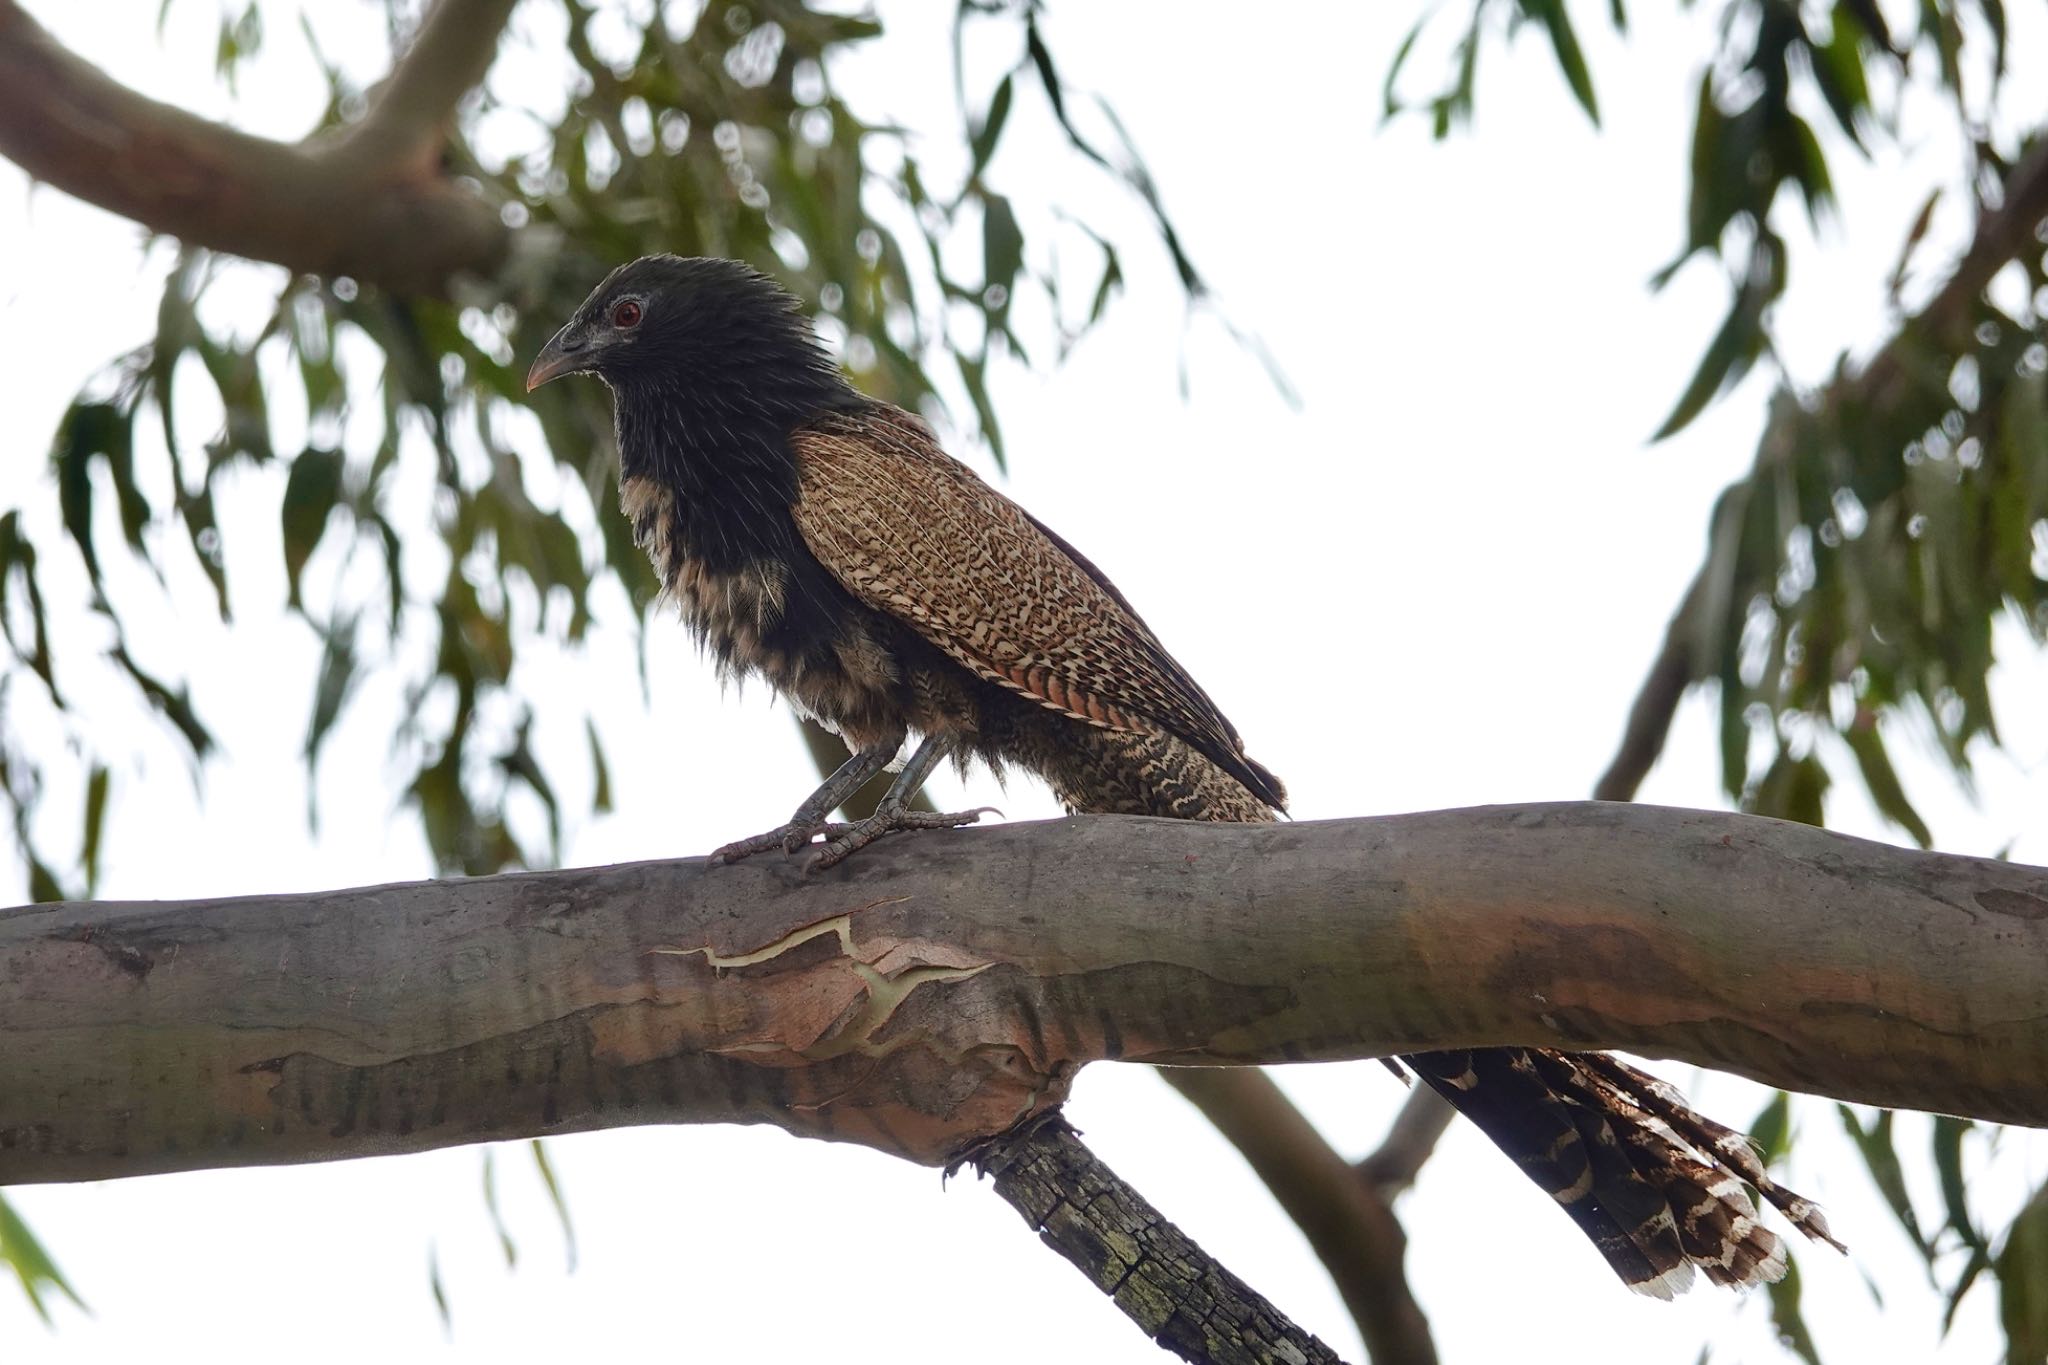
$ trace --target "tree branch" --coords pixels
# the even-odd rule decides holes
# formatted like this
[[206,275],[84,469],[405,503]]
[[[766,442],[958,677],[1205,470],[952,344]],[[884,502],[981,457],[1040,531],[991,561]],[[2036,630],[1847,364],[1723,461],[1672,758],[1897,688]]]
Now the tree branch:
[[483,81],[517,0],[438,0],[425,16],[406,51],[374,93],[364,117],[334,140],[333,155],[387,166],[411,163],[423,172],[431,171],[461,97]]
[[[1969,344],[1978,300],[1999,272],[2024,251],[2037,249],[2036,229],[2048,218],[2048,129],[2042,129],[2003,181],[2001,202],[1981,213],[1972,241],[1944,286],[1854,376],[1839,379],[1821,394],[1825,404],[1863,409],[1879,422],[1912,396],[1917,358],[1931,351],[1950,354]],[[1692,580],[1670,622],[1662,647],[1634,701],[1620,747],[1595,786],[1596,800],[1630,801],[1661,753],[1678,705],[1686,690],[1712,668],[1713,651],[1701,649],[1704,622],[1726,619],[1710,610],[1709,597],[1717,585],[1716,566],[1725,559],[1724,536],[1735,533],[1717,518],[1709,538],[1708,559]],[[1749,480],[1797,455],[1794,427],[1803,418],[1795,403],[1773,403]]]
[[348,275],[404,293],[441,293],[456,273],[490,273],[506,255],[511,235],[492,207],[438,174],[427,138],[459,95],[452,81],[487,64],[509,5],[505,0],[442,0],[422,28],[418,63],[402,59],[373,108],[366,133],[296,146],[258,138],[135,93],[67,51],[11,0],[0,0],[0,152],[31,175],[88,202],[195,245],[322,275]]
[[1694,579],[1668,625],[1662,647],[1631,706],[1620,747],[1594,786],[1594,800],[1631,802],[1661,753],[1680,700],[1702,671],[1694,663],[1705,574],[1705,569]]
[[1407,1238],[1386,1199],[1363,1181],[1264,1072],[1255,1068],[1169,1067],[1160,1072],[1233,1143],[1305,1236],[1333,1279],[1376,1365],[1435,1365],[1437,1358],[1427,1321],[1408,1288],[1403,1263]]
[[1456,1111],[1431,1088],[1420,1084],[1413,1087],[1380,1146],[1354,1165],[1354,1173],[1385,1199],[1391,1199],[1411,1186],[1456,1116]]
[[966,1144],[1059,1102],[1079,1065],[1102,1057],[1179,1064],[1336,1060],[1467,1045],[1531,1044],[1664,1055],[1847,1099],[2040,1125],[2048,1115],[2048,870],[1910,851],[1753,816],[1570,802],[1266,827],[1099,817],[888,840],[830,873],[806,877],[801,859],[764,858],[709,871],[693,860],[224,901],[55,903],[0,912],[0,1185],[345,1157],[652,1121],[759,1121],[940,1164]]
[[1281,1361],[1304,1365],[1340,1365],[1329,1346],[1296,1325],[1260,1294],[1215,1261],[1094,1155],[1055,1111],[1028,1122],[985,1145],[971,1157],[981,1172],[992,1176],[996,1192],[1013,1206],[1055,1251],[1075,1265],[1154,1341],[1187,1360],[1205,1365],[1260,1365]]

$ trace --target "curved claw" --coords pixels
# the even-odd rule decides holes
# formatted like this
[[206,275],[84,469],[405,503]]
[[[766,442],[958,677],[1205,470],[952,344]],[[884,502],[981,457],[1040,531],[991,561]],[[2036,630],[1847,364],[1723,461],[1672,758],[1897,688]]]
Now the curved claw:
[[881,810],[867,819],[850,824],[825,827],[826,840],[806,870],[815,872],[834,866],[861,848],[888,833],[924,829],[953,828],[977,822],[984,813],[1001,815],[997,808],[985,806],[958,812],[928,812],[897,808]]
[[825,821],[791,821],[766,832],[723,845],[708,856],[707,867],[735,864],[745,858],[780,847],[786,854],[793,854],[808,844],[820,833],[829,833],[837,827]]

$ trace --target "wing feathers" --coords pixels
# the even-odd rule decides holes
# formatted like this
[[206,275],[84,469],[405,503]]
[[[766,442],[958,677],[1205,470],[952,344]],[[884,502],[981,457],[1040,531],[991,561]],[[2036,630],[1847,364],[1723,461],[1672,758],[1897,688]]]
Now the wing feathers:
[[1126,732],[1165,731],[1190,743],[1270,805],[1284,807],[1284,791],[1270,773],[1247,758],[1237,732],[1108,580],[1079,553],[940,449],[924,423],[896,409],[879,406],[824,417],[792,435],[800,472],[796,523],[811,553],[860,600],[905,622],[940,650],[982,677],[1091,726]]

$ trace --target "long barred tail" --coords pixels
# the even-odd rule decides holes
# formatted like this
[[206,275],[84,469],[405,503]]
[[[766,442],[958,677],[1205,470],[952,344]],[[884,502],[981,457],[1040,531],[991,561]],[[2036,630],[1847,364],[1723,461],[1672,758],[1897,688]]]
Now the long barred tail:
[[1695,1113],[1674,1088],[1610,1056],[1513,1048],[1429,1052],[1400,1059],[1483,1131],[1571,1216],[1629,1288],[1665,1300],[1691,1286],[1696,1266],[1714,1284],[1746,1287],[1781,1279],[1787,1270],[1781,1239],[1761,1224],[1744,1182],[1752,1186],[1805,1235],[1841,1248],[1815,1205],[1773,1183],[1746,1137]]

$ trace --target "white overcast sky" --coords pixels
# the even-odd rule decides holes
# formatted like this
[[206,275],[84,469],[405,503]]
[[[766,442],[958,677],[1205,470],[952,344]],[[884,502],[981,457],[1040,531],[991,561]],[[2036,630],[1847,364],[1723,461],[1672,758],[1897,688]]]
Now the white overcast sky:
[[[1754,378],[1672,443],[1647,445],[1725,307],[1717,268],[1696,263],[1656,297],[1644,285],[1680,242],[1694,83],[1718,7],[1639,3],[1625,46],[1580,5],[1608,129],[1589,129],[1536,35],[1486,54],[1477,131],[1435,146],[1418,120],[1377,127],[1379,80],[1415,5],[1296,5],[1268,22],[1255,5],[1056,3],[1048,28],[1071,81],[1111,93],[1231,318],[1263,335],[1303,398],[1293,412],[1211,320],[1186,334],[1191,396],[1178,395],[1183,317],[1157,254],[1130,251],[1131,294],[1058,373],[999,375],[1015,495],[1107,569],[1291,788],[1302,819],[1586,795],[1699,553],[1712,496],[1749,463],[1768,390]],[[92,1306],[46,1330],[0,1285],[0,1350],[8,1361],[727,1358],[1026,1362],[1160,1357],[982,1186],[763,1128],[647,1128],[554,1140],[582,1259],[573,1274],[523,1145],[499,1149],[497,1186],[520,1259],[508,1270],[483,1206],[479,1152],[10,1191]],[[154,664],[188,677],[225,746],[197,801],[173,750],[150,737],[118,774],[103,895],[149,897],[308,889],[417,877],[431,870],[375,742],[391,697],[372,688],[321,771],[322,829],[309,836],[297,760],[316,645],[284,612],[265,472],[244,476],[225,509],[247,583],[232,634],[138,578],[115,585]],[[1780,1359],[1761,1298],[1701,1292],[1672,1307],[1630,1297],[1551,1203],[1469,1128],[1457,1128],[1404,1202],[1412,1278],[1447,1360],[1667,1361]],[[786,714],[759,689],[723,695],[675,627],[655,628],[648,713],[623,634],[601,630],[584,653],[535,658],[530,684],[587,698],[612,743],[617,814],[572,822],[567,860],[583,864],[693,852],[783,819],[812,777]],[[106,359],[149,335],[167,252],[0,164],[0,371],[7,395],[0,505],[49,504],[42,452],[69,395]],[[1227,1147],[1146,1068],[1098,1065],[1081,1077],[1070,1112],[1104,1156],[1230,1265],[1348,1356],[1362,1354],[1339,1301],[1300,1238]],[[1828,1359],[1986,1360],[1998,1352],[1988,1287],[1938,1350],[1939,1302],[1822,1101],[1802,1102],[1793,1183],[1825,1202],[1853,1257],[1803,1256],[1808,1311]],[[1878,168],[1835,156],[1845,214],[1815,242],[1800,236],[1780,333],[1796,375],[1810,382],[1884,333],[1882,282],[1925,189],[1960,165],[1946,122],[1921,98]],[[317,81],[287,12],[233,102],[210,79],[214,5],[180,0],[159,46],[155,0],[26,6],[81,53],[137,87],[274,136],[297,137],[318,111]],[[1957,794],[1910,729],[1896,736],[1908,780],[1945,849],[2047,862],[2048,673],[2008,627],[1996,691],[2013,756],[1984,759],[1976,807]],[[944,4],[888,6],[889,38],[838,74],[858,110],[920,130],[922,153],[941,160],[954,139]],[[1285,1069],[1281,1081],[1346,1152],[1370,1150],[1402,1096],[1377,1064]],[[1044,135],[1036,102],[1021,104],[995,178],[1020,197],[1143,221]],[[1672,804],[1719,806],[1710,707],[1690,701],[1643,796]],[[2048,1148],[2015,1133],[1972,1179],[2001,1213],[2048,1168]],[[2048,21],[2014,5],[2014,105],[2047,86]],[[1710,1113],[1743,1124],[1766,1093],[1739,1080],[1665,1065]],[[323,41],[371,66],[379,6],[321,7]],[[968,791],[1022,819],[1055,813],[1035,783]],[[93,646],[75,571],[54,565],[67,641]],[[1897,841],[1846,783],[1829,808],[1838,828]],[[541,741],[576,766],[581,730],[541,717]],[[1925,261],[1937,267],[1968,225],[1946,210]],[[550,5],[520,9],[514,32],[545,49]],[[454,1318],[444,1336],[427,1286],[437,1256]],[[61,787],[42,819],[71,829],[77,794]],[[1917,1180],[1927,1122],[1898,1124]],[[727,778],[725,795],[671,779],[677,767]],[[1441,70],[1425,53],[1412,66],[1418,89]]]

